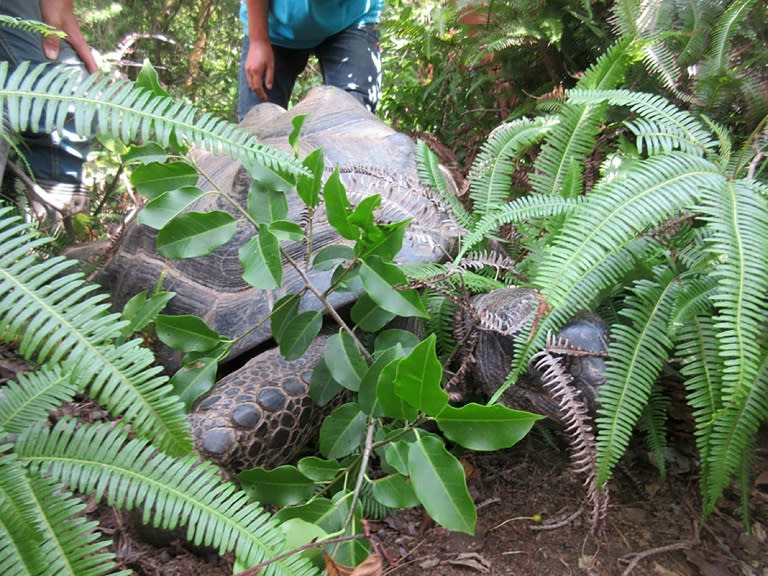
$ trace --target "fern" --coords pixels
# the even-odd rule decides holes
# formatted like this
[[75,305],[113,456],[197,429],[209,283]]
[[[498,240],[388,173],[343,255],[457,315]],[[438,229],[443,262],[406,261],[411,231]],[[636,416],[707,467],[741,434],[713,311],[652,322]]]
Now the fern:
[[481,219],[486,215],[495,212],[509,197],[512,190],[511,177],[516,167],[516,162],[524,152],[543,138],[556,126],[557,121],[550,117],[543,117],[534,120],[522,119],[500,125],[491,134],[473,163],[469,176],[471,184],[469,189],[472,202],[472,216],[474,221]]
[[[585,158],[593,150],[595,138],[605,118],[606,106],[600,102],[590,105],[582,105],[571,101],[563,106],[558,115],[558,123],[549,136],[534,164],[535,172],[531,177],[532,192],[550,195],[554,194],[571,196],[580,194],[582,190],[581,176]],[[614,88],[623,78],[624,74],[634,58],[634,49],[630,41],[624,40],[618,42],[592,66],[586,71],[577,86],[589,90]]]
[[755,0],[735,0],[726,9],[722,16],[718,20],[716,24],[710,50],[707,56],[709,61],[713,63],[716,71],[720,73],[725,73],[728,67],[729,61],[729,53],[730,41],[734,34],[738,32],[740,23],[746,18],[750,10],[755,4]]
[[135,340],[115,346],[112,342],[121,337],[121,328],[125,325],[116,314],[106,314],[106,296],[89,294],[96,288],[82,281],[81,274],[67,273],[73,262],[59,257],[42,262],[29,252],[29,246],[40,244],[35,240],[29,241],[31,226],[9,217],[10,208],[0,209],[0,242],[5,248],[0,260],[0,333],[4,338],[19,337],[19,352],[26,358],[41,363],[61,363],[63,370],[71,373],[80,387],[116,414],[121,414],[131,422],[138,432],[156,441],[158,446],[175,454],[188,453],[192,448],[183,406],[172,393],[167,377],[158,375],[161,369],[154,366],[154,357]]
[[610,476],[610,472],[627,447],[632,431],[648,403],[652,389],[672,348],[672,343],[667,333],[667,328],[678,285],[673,274],[665,273],[656,282],[644,281],[638,282],[634,288],[634,295],[627,298],[626,307],[620,313],[630,319],[631,325],[618,324],[613,327],[608,360],[606,364],[606,383],[600,387],[598,395],[599,410],[596,421],[598,426],[598,464],[597,483],[604,484]]
[[[169,530],[186,524],[188,540],[198,545],[212,546],[222,554],[234,550],[239,561],[251,565],[273,557],[283,551],[284,543],[276,523],[257,505],[249,502],[245,494],[230,483],[222,482],[215,467],[194,457],[174,458],[159,452],[144,440],[130,440],[124,430],[106,425],[77,425],[75,421],[64,420],[53,428],[31,428],[21,435],[14,448],[19,459],[32,473],[51,477],[74,490],[94,495],[98,500],[105,499],[109,505],[129,509],[142,505],[143,521]],[[301,557],[296,556],[270,564],[264,574],[296,576],[314,574],[315,570]]]
[[657,154],[679,149],[687,153],[696,155],[713,148],[717,144],[709,133],[693,115],[674,106],[661,96],[622,90],[598,90],[582,91],[577,89],[569,93],[569,101],[579,104],[593,104],[603,100],[617,106],[627,106],[642,119],[625,123],[638,139],[638,149],[649,154]]
[[718,290],[713,300],[718,313],[714,324],[719,333],[719,356],[723,364],[720,386],[724,410],[718,416],[712,429],[710,459],[719,465],[712,467],[705,503],[705,511],[710,511],[731,476],[739,467],[742,451],[762,420],[768,417],[766,398],[765,352],[758,344],[763,328],[765,295],[768,291],[768,276],[765,271],[768,261],[763,245],[768,229],[768,205],[758,186],[737,180],[715,191],[707,191],[702,206],[710,226],[714,230],[712,241],[724,257],[719,259],[714,274],[718,281]]
[[22,132],[28,130],[48,132],[62,128],[73,107],[75,120],[74,131],[84,136],[97,135],[110,135],[127,142],[153,139],[165,147],[175,139],[185,140],[194,145],[245,163],[259,163],[292,180],[305,171],[294,157],[277,149],[258,143],[254,135],[236,125],[199,112],[194,108],[170,97],[158,96],[125,80],[116,80],[97,74],[91,75],[83,82],[78,71],[66,66],[51,66],[47,64],[31,66],[29,62],[23,62],[9,75],[7,62],[0,62],[0,108],[7,108],[7,120],[11,130]]
[[500,206],[495,210],[487,214],[477,222],[462,240],[462,246],[455,260],[458,261],[485,239],[493,234],[503,225],[511,223],[520,223],[532,219],[550,218],[555,216],[569,214],[576,210],[581,203],[579,198],[568,198],[530,195],[518,198]]
[[421,182],[437,191],[440,198],[450,211],[456,222],[463,227],[468,227],[472,221],[468,212],[461,204],[453,187],[448,185],[448,181],[438,161],[437,157],[423,140],[418,140],[415,147],[417,170]]
[[58,29],[45,23],[32,20],[27,20],[16,17],[0,14],[0,24],[9,28],[23,30],[43,35],[53,35],[63,39],[67,34]]
[[63,372],[58,365],[46,365],[34,372],[18,375],[18,383],[11,381],[7,382],[3,390],[3,401],[0,405],[0,429],[10,433],[19,433],[30,426],[45,421],[49,413],[59,407],[62,403],[73,400],[79,388],[69,372]]

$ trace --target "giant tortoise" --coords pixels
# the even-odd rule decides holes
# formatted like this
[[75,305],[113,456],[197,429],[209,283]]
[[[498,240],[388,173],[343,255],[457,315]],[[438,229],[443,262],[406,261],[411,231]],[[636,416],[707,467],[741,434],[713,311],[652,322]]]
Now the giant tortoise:
[[[322,146],[328,169],[338,166],[352,204],[373,193],[381,194],[382,204],[377,217],[384,221],[411,220],[398,260],[402,262],[436,262],[446,259],[460,232],[434,195],[417,181],[414,141],[378,120],[348,94],[331,87],[317,88],[288,112],[272,104],[258,105],[241,124],[256,134],[262,142],[288,150],[287,135],[292,131],[292,119],[299,114],[307,114],[300,140],[302,155]],[[308,397],[311,372],[322,354],[324,339],[321,335],[300,360],[287,361],[274,349],[264,350],[217,383],[213,390],[196,405],[189,417],[197,447],[203,455],[233,471],[258,465],[268,467],[291,459],[317,429],[323,413]],[[249,224],[242,222],[234,239],[211,255],[188,260],[168,260],[155,252],[155,231],[135,224],[126,233],[101,278],[119,306],[140,290],[151,289],[161,277],[164,288],[177,293],[166,309],[169,314],[193,314],[201,317],[215,330],[237,340],[231,355],[245,355],[270,341],[269,315],[273,304],[284,295],[301,289],[305,282],[287,266],[282,288],[269,291],[259,290],[242,281],[237,249],[255,232]],[[215,185],[245,203],[251,180],[243,166],[227,158],[201,153],[196,160],[210,182],[201,180],[203,190]],[[507,307],[514,322],[522,323],[536,310],[532,291],[501,291],[484,307],[497,309]],[[314,245],[317,249],[341,240],[320,214],[314,220]],[[194,210],[234,210],[218,196],[210,195],[199,200]],[[298,223],[306,218],[304,204],[294,195],[289,198],[289,218]],[[330,285],[330,272],[308,269],[308,277],[323,291]],[[344,306],[358,297],[356,292],[337,292],[330,297],[334,307]],[[293,259],[302,257],[305,247],[299,242],[283,245]],[[304,294],[300,309],[318,308],[320,303],[310,292]],[[499,341],[492,339],[480,342],[490,354]],[[173,358],[164,357],[170,368],[177,367]],[[505,361],[498,354],[494,366]],[[497,376],[486,379],[495,386]]]

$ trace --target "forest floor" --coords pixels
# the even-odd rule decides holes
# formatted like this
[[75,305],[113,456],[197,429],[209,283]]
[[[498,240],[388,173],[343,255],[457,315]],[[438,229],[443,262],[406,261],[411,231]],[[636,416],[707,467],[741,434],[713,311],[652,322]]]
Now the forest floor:
[[[393,576],[552,575],[621,576],[768,576],[768,430],[761,431],[750,486],[750,535],[743,530],[738,493],[729,489],[710,518],[701,522],[695,458],[678,443],[671,454],[668,477],[661,479],[640,446],[631,448],[610,485],[610,509],[601,532],[593,535],[587,511],[565,522],[579,510],[585,490],[571,472],[566,449],[552,436],[535,431],[514,448],[493,453],[468,453],[463,458],[469,473],[469,486],[479,511],[475,536],[447,531],[429,522],[420,509],[397,512],[384,520],[370,523],[372,539],[385,558],[384,574]],[[142,540],[121,512],[99,509],[105,532],[111,535],[123,567],[132,569],[137,576],[222,576],[231,574],[231,559],[193,552],[177,540],[160,549]]]

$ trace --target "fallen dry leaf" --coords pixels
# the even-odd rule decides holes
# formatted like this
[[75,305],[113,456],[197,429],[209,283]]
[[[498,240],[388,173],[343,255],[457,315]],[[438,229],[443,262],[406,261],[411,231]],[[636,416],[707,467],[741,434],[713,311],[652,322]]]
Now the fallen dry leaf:
[[341,565],[337,563],[325,552],[324,557],[326,568],[326,576],[382,576],[383,572],[383,561],[381,556],[375,553],[371,554],[364,562],[353,568]]

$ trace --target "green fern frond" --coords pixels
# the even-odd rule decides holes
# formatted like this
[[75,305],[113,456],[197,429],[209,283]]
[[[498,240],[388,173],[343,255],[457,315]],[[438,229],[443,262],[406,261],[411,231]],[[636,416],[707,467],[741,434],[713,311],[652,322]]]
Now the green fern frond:
[[619,39],[598,58],[595,63],[589,66],[580,79],[576,87],[583,90],[610,89],[621,84],[629,67],[641,58],[641,52],[630,35]]
[[716,22],[710,50],[707,56],[708,61],[714,65],[715,70],[722,74],[726,72],[729,64],[729,55],[731,39],[739,31],[739,27],[741,23],[755,4],[755,0],[736,0],[730,3],[722,15]]
[[661,477],[666,477],[667,470],[666,463],[666,433],[667,411],[669,399],[663,392],[657,381],[652,388],[645,408],[637,427],[644,433],[648,450],[652,454],[657,468]]
[[258,163],[292,179],[305,171],[295,157],[275,148],[258,143],[254,135],[234,124],[204,114],[174,98],[155,95],[124,80],[115,80],[99,74],[92,74],[83,81],[79,70],[70,66],[31,65],[24,61],[9,75],[7,62],[0,62],[0,108],[7,107],[7,119],[12,130],[21,132],[41,129],[46,133],[62,127],[70,111],[70,107],[74,107],[75,131],[84,136],[114,136],[125,142],[155,140],[165,147],[169,146],[174,138],[185,140],[192,145],[247,163]]
[[447,184],[445,176],[440,168],[438,158],[423,140],[417,140],[415,149],[417,172],[421,182],[437,191],[441,199],[448,208],[459,225],[465,228],[471,224],[471,216],[459,201],[454,190]]
[[759,192],[759,188],[743,180],[731,181],[718,189],[705,189],[700,209],[704,212],[709,228],[713,231],[710,250],[718,258],[712,275],[718,280],[718,292],[713,298],[717,311],[718,328],[722,331],[720,354],[726,365],[723,374],[723,399],[725,403],[744,396],[749,391],[743,387],[754,381],[762,354],[757,345],[763,332],[768,286],[768,255],[764,244],[768,234],[768,202]]
[[710,39],[710,35],[716,19],[722,12],[721,4],[716,0],[704,0],[696,2],[687,2],[679,5],[680,12],[679,16],[683,22],[683,33],[679,37],[684,40],[684,44],[680,46],[678,60],[681,68],[696,63],[702,59]]
[[5,383],[3,391],[3,399],[0,403],[0,430],[9,433],[19,433],[30,426],[44,422],[50,413],[64,403],[72,400],[79,389],[69,372],[63,372],[58,365],[45,365],[36,371],[27,374],[21,373],[17,376],[18,383],[11,381]]
[[[30,540],[37,541],[41,539],[43,527],[40,526],[40,520],[35,512],[35,498],[23,468],[22,468],[13,454],[5,454],[0,459],[0,524],[13,527],[13,538],[20,541],[17,545],[17,553],[30,558],[40,558],[31,550],[25,551],[25,543]],[[0,560],[0,566],[4,562]],[[31,561],[32,565],[37,562]]]
[[705,190],[701,207],[709,226],[713,230],[711,251],[718,255],[713,275],[718,280],[718,289],[713,299],[717,311],[716,326],[719,333],[719,356],[722,362],[721,399],[723,409],[717,418],[712,431],[710,452],[711,476],[704,481],[708,487],[704,510],[708,513],[737,468],[746,445],[766,415],[765,351],[760,347],[768,290],[768,256],[764,248],[764,240],[768,235],[768,205],[756,186],[747,181],[729,181],[725,187]]
[[504,202],[508,200],[512,189],[512,175],[516,167],[515,163],[523,153],[546,136],[558,123],[557,118],[544,116],[536,119],[524,118],[502,124],[495,129],[483,145],[470,170],[470,197],[472,201],[472,216],[474,221],[499,209]]
[[[552,129],[534,165],[535,170],[530,179],[533,191],[540,194],[573,196],[580,194],[583,189],[582,173],[585,159],[593,150],[596,138],[604,121],[607,107],[598,100],[589,105],[578,105],[574,103],[567,103],[560,108],[558,116],[559,123]],[[583,90],[610,89],[620,83],[631,63],[637,59],[637,50],[630,39],[622,39],[609,48],[585,73],[577,85]]]
[[582,203],[580,198],[567,198],[556,196],[546,196],[528,195],[516,199],[499,206],[496,210],[488,213],[479,221],[473,227],[462,240],[461,248],[455,262],[459,262],[468,252],[476,248],[478,244],[488,237],[493,235],[498,229],[507,224],[517,222],[524,222],[528,220],[546,218],[569,214],[575,211]]
[[593,106],[566,104],[560,109],[558,116],[559,122],[551,131],[534,164],[534,173],[529,177],[533,192],[545,195],[564,195],[564,191],[568,191],[570,196],[578,195],[583,189],[582,173],[585,159],[593,150],[597,136],[604,121],[607,107],[604,103],[599,102]]
[[429,317],[425,323],[425,329],[428,334],[436,333],[437,337],[438,354],[442,359],[451,354],[457,345],[454,331],[456,327],[456,304],[442,294],[431,292],[426,294],[425,299],[425,305],[429,313]]
[[66,33],[56,28],[45,23],[33,20],[27,20],[2,14],[4,15],[0,15],[0,24],[9,28],[22,30],[43,35],[53,35],[63,39],[66,38]]
[[121,329],[125,324],[117,314],[107,314],[106,295],[91,295],[96,286],[84,283],[81,273],[67,273],[74,262],[59,257],[40,262],[28,248],[36,243],[31,226],[10,215],[10,209],[0,209],[0,243],[5,248],[0,260],[0,333],[7,337],[16,335],[20,338],[19,351],[26,358],[41,363],[60,363],[63,370],[76,376],[78,385],[110,410],[113,415],[127,417],[139,433],[156,440],[158,446],[175,454],[191,452],[192,444],[182,403],[173,393],[166,376],[158,376],[160,368],[154,366],[154,358],[150,351],[140,347],[138,339],[115,346],[111,343],[121,337]]
[[669,152],[675,149],[695,155],[714,148],[717,143],[709,132],[694,115],[675,106],[663,97],[658,95],[626,90],[583,90],[575,89],[569,93],[569,102],[579,105],[594,105],[605,100],[613,106],[628,106],[641,119],[626,124],[636,137],[639,151],[647,149],[649,153]]
[[[655,156],[638,163],[633,171],[620,180],[601,181],[567,220],[560,235],[537,269],[538,273],[534,281],[552,307],[556,307],[569,300],[569,294],[607,255],[620,249],[640,233],[665,221],[681,211],[693,206],[702,188],[722,185],[723,179],[714,165],[700,158],[679,153],[674,155]],[[595,293],[605,287],[593,286]]]
[[672,347],[667,331],[673,305],[678,287],[678,279],[668,269],[653,280],[641,280],[636,283],[620,314],[631,320],[629,325],[613,325],[606,364],[606,383],[601,386],[598,393],[597,439],[598,485],[605,483],[610,477],[611,471],[627,447],[633,429],[648,403],[653,385],[660,373]]
[[[99,523],[95,521],[87,521],[82,514],[86,507],[85,503],[62,489],[58,483],[48,478],[35,477],[30,479],[30,485],[35,495],[37,506],[45,529],[42,538],[38,543],[39,549],[38,553],[47,567],[43,574],[62,576],[98,576],[112,572],[116,566],[114,554],[106,550],[112,542],[99,539],[100,533],[94,529]],[[125,576],[132,574],[132,570],[124,570],[117,573]]]
[[711,513],[725,488],[734,474],[744,472],[742,468],[745,458],[749,458],[750,449],[760,424],[768,418],[768,355],[765,351],[756,376],[742,397],[732,398],[726,402],[716,416],[709,437],[710,448],[708,452],[708,476],[702,478],[704,493],[704,515]]
[[[223,554],[233,550],[241,564],[252,565],[274,557],[283,552],[285,544],[277,523],[232,484],[220,480],[218,470],[208,462],[202,462],[191,456],[176,458],[160,453],[144,440],[130,440],[123,429],[104,425],[78,425],[75,421],[63,420],[52,429],[42,428],[30,429],[20,436],[15,448],[19,461],[36,474],[50,476],[74,490],[92,495],[99,499],[105,498],[110,505],[128,509],[143,505],[143,521],[165,529],[187,525],[187,538],[196,545],[212,546]],[[264,574],[295,576],[316,574],[315,569],[299,555],[270,564]]]
[[540,322],[524,344],[520,344],[514,367],[504,386],[510,384],[521,374],[534,351],[543,348],[547,331],[556,332],[567,320],[580,311],[593,305],[598,295],[609,289],[638,262],[644,261],[657,244],[638,235],[694,205],[703,187],[718,187],[724,180],[714,165],[700,158],[680,153],[672,155],[656,156],[637,163],[634,169],[623,178],[611,181],[601,180],[586,197],[584,202],[567,219],[560,233],[547,250],[539,255],[531,282],[541,290],[542,296],[551,308],[550,314]]

